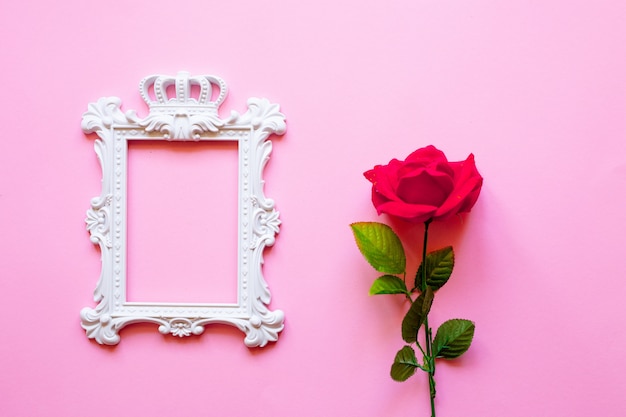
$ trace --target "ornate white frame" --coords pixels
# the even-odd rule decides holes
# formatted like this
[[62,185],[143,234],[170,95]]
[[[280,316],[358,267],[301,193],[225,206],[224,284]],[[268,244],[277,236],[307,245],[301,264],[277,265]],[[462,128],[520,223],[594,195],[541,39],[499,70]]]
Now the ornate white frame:
[[[79,315],[87,336],[100,344],[115,345],[120,341],[119,331],[128,324],[140,322],[156,323],[160,333],[181,337],[202,334],[206,324],[221,323],[236,326],[246,334],[244,342],[248,347],[263,347],[270,341],[276,341],[283,326],[284,314],[281,310],[270,311],[267,307],[270,301],[270,293],[262,273],[264,247],[273,245],[280,226],[279,213],[274,208],[274,201],[264,196],[262,173],[271,153],[272,143],[268,138],[271,134],[282,135],[285,131],[285,119],[278,106],[262,98],[249,98],[247,111],[241,115],[233,110],[227,119],[220,118],[217,110],[227,95],[227,87],[222,79],[210,75],[191,76],[186,72],[180,72],[175,76],[155,75],[144,78],[140,84],[140,93],[151,111],[145,119],[138,118],[134,111],[121,112],[121,99],[114,97],[105,97],[89,105],[81,120],[84,133],[96,133],[95,150],[102,168],[102,192],[92,200],[86,219],[91,241],[100,246],[102,267],[100,276],[94,292],[95,308],[84,307]],[[208,141],[238,141],[238,243],[237,302],[204,304],[194,303],[162,303],[128,302],[126,296],[127,229],[127,161],[129,140]],[[169,97],[168,92],[174,90],[175,96]]]

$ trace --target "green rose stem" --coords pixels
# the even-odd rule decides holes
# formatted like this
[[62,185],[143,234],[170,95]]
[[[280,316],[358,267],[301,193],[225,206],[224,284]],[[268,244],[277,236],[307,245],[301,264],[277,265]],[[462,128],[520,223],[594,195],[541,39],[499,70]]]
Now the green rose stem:
[[[429,390],[431,410],[431,417],[436,417],[434,400],[436,393],[434,376],[435,372],[435,361],[432,355],[432,331],[429,326],[428,317],[427,313],[424,319],[426,354],[427,366],[429,381]],[[427,246],[429,225],[432,220],[425,221],[422,260],[424,266],[422,269],[422,274],[420,282],[420,290],[423,294],[426,290],[426,266]]]
[[[383,294],[404,294],[410,303],[409,309],[402,321],[401,332],[405,345],[397,352],[390,370],[392,380],[400,382],[405,381],[416,373],[418,368],[428,374],[431,417],[436,417],[435,408],[436,384],[434,379],[436,358],[451,359],[457,358],[467,351],[471,344],[474,334],[475,326],[473,322],[463,319],[446,320],[437,330],[434,336],[428,318],[434,299],[434,292],[441,288],[449,279],[454,266],[454,253],[451,245],[428,253],[428,235],[431,218],[424,223],[422,260],[415,275],[413,287],[409,292],[406,281],[406,256],[401,240],[389,226],[382,223],[372,222],[363,222],[351,224],[355,239],[360,251],[375,270],[384,274],[375,280],[370,289],[370,295]],[[420,350],[423,359],[418,359],[413,343]],[[412,294],[416,292],[420,293],[414,301]],[[425,330],[423,338],[420,333],[423,324]]]

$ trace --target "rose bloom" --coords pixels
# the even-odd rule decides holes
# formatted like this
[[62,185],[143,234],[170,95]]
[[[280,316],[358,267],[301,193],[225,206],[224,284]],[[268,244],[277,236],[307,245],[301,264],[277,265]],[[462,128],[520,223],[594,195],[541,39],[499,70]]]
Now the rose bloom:
[[449,162],[443,152],[431,145],[417,150],[408,156],[405,161],[391,160],[388,165],[378,165],[363,174],[372,184],[372,201],[379,214],[383,213],[409,221],[417,223],[448,219],[459,213],[469,212],[474,205],[479,195],[483,181],[475,165],[474,157],[471,153],[465,161]]

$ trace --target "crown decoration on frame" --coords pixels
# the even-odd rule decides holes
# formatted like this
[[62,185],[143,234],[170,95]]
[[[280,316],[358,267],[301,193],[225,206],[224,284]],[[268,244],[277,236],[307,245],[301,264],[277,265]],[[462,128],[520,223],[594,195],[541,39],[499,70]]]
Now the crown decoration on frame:
[[[160,132],[166,140],[199,140],[202,134],[208,132],[217,132],[225,122],[218,117],[218,109],[226,97],[228,89],[226,83],[219,77],[208,75],[192,76],[187,72],[181,71],[175,77],[164,75],[154,75],[144,78],[140,83],[140,94],[151,110],[149,115],[139,123],[148,132]],[[214,99],[213,91],[214,87],[219,89]],[[172,92],[170,86],[175,86]],[[150,95],[151,89],[154,96]]]

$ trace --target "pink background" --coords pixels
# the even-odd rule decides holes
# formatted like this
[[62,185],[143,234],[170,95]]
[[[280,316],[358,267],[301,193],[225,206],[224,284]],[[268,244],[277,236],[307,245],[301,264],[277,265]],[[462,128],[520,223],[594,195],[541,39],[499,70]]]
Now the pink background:
[[[620,0],[320,1],[46,1],[22,0],[0,4],[2,139],[0,143],[0,335],[0,415],[13,417],[154,416],[428,416],[426,381],[421,375],[399,385],[388,377],[390,363],[402,344],[399,327],[406,306],[392,297],[368,297],[367,291],[375,275],[354,246],[349,223],[378,219],[369,200],[370,189],[361,172],[394,157],[403,158],[417,148],[433,143],[455,161],[474,153],[486,185],[471,215],[432,227],[432,247],[454,244],[458,263],[451,281],[439,294],[430,318],[434,326],[451,317],[465,317],[477,322],[475,342],[464,358],[438,366],[438,417],[623,416],[626,412],[625,310],[626,224],[626,3]],[[173,74],[183,69],[195,74],[214,74],[224,78],[232,90],[222,109],[244,111],[247,97],[260,96],[280,104],[289,122],[286,136],[274,139],[274,153],[265,173],[267,195],[275,199],[284,224],[275,247],[266,253],[265,273],[273,294],[272,308],[286,311],[286,326],[277,343],[262,349],[247,350],[237,328],[211,327],[200,337],[180,339],[161,335],[152,324],[124,328],[119,346],[104,348],[87,339],[79,323],[79,310],[88,305],[100,270],[99,251],[90,243],[83,220],[91,198],[99,194],[101,174],[91,139],[83,135],[79,125],[87,104],[105,96],[120,96],[124,108],[148,114],[136,88],[141,78],[154,73]],[[190,246],[203,243],[205,231],[187,227]],[[421,228],[401,232],[417,251]],[[165,284],[172,272],[155,273],[155,286]],[[151,211],[146,219],[159,227],[162,216]],[[164,163],[178,164],[178,157],[163,156]],[[158,168],[158,164],[146,165],[143,176]],[[184,256],[172,247],[164,256]],[[137,181],[155,187],[149,177]],[[137,291],[150,290],[140,282]]]

